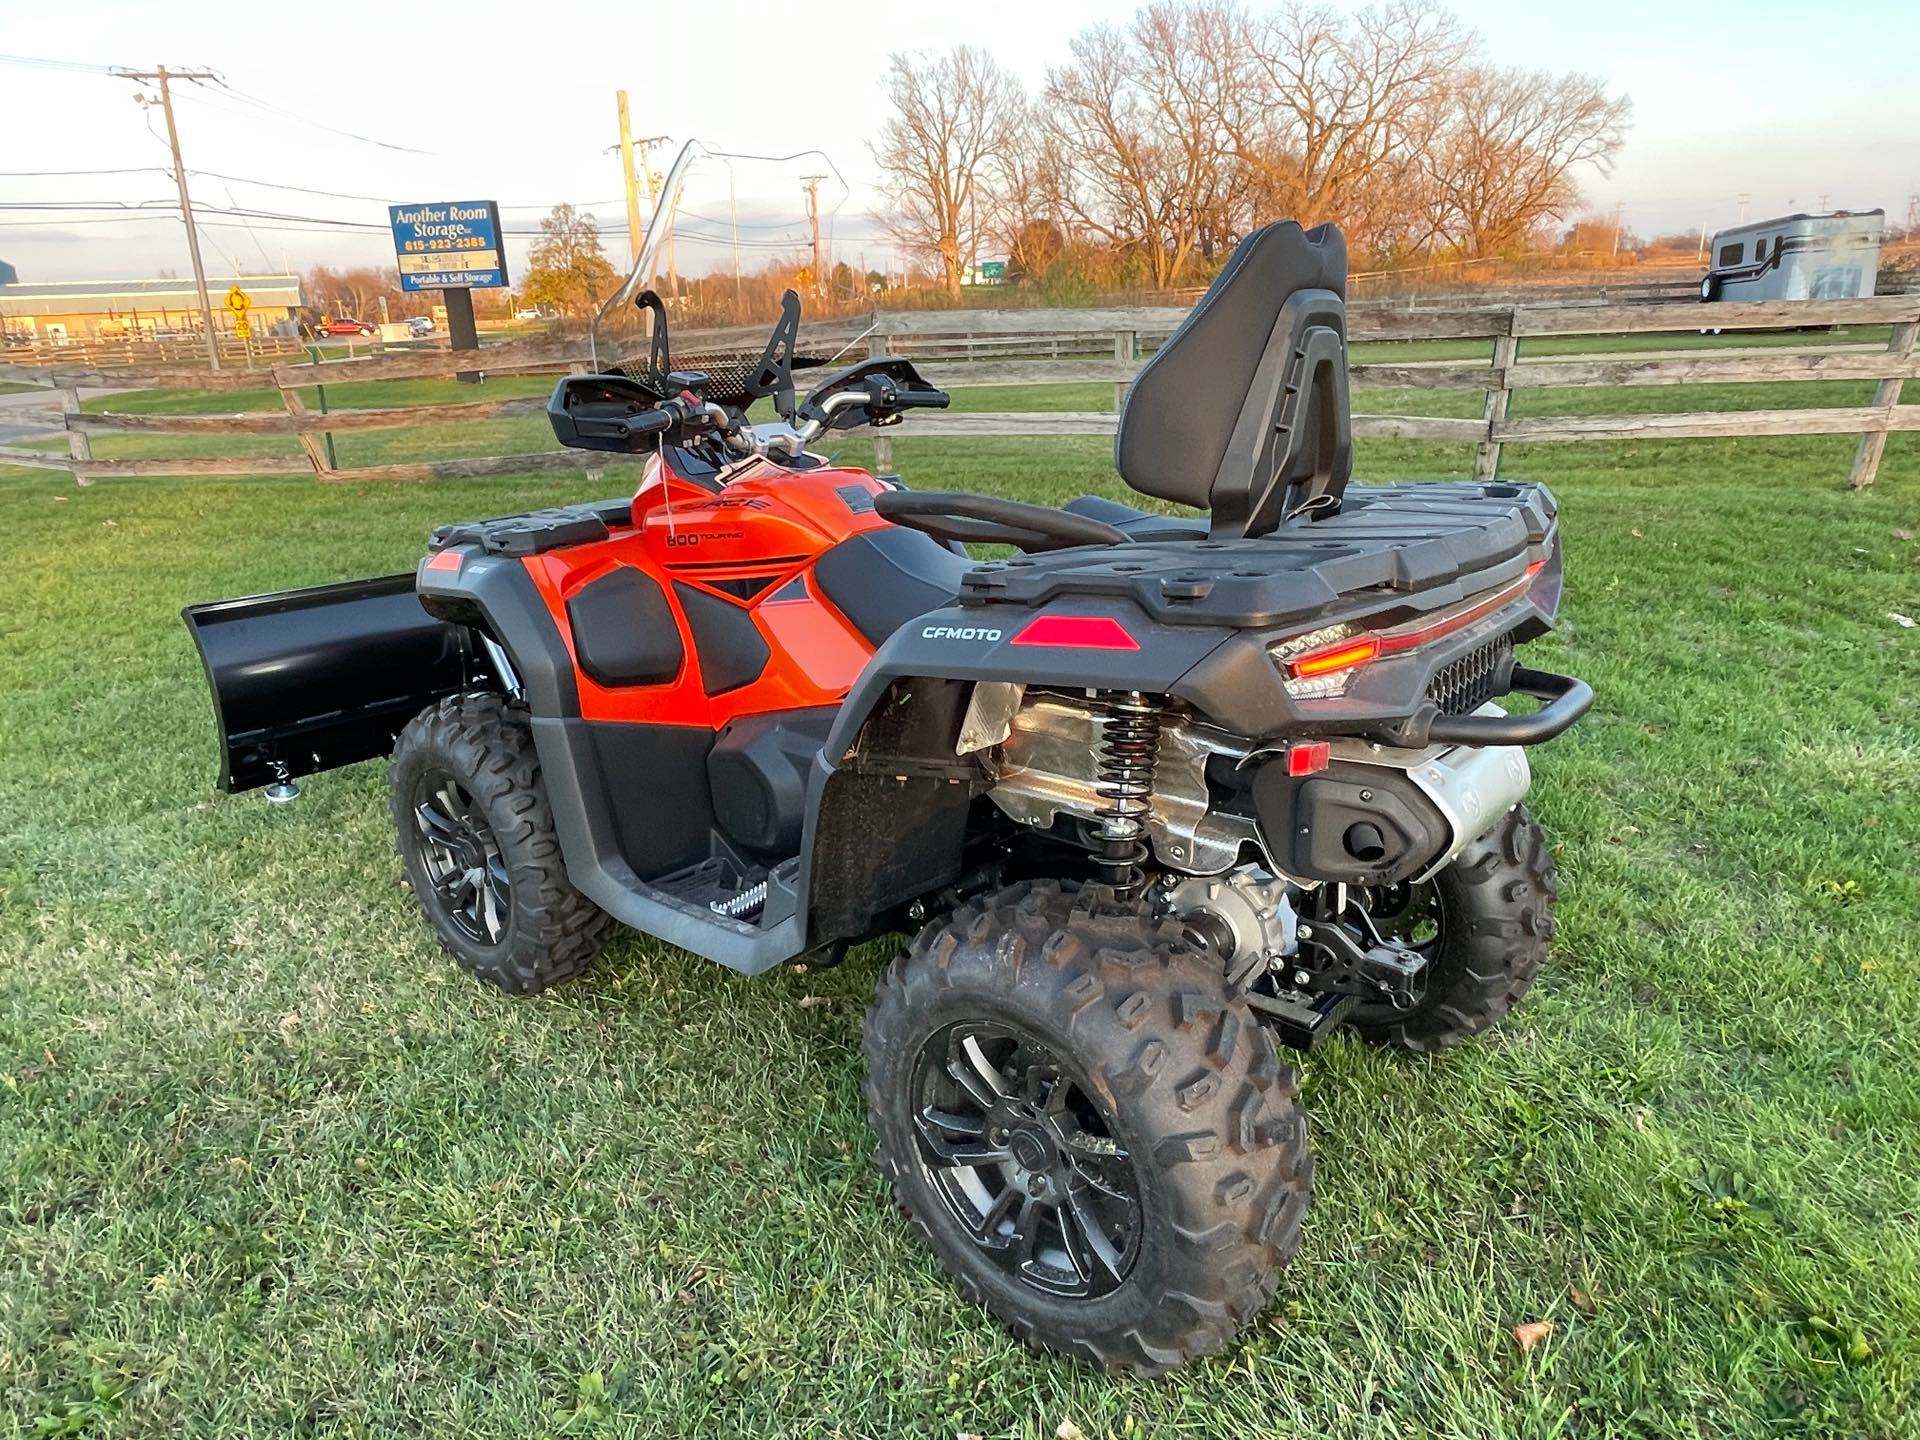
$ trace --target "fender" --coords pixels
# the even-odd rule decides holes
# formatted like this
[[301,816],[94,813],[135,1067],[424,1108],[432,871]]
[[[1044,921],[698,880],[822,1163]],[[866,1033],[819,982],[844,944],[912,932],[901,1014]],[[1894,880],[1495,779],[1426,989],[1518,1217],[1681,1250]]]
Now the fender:
[[[1231,635],[1225,628],[1159,625],[1130,603],[1101,599],[1074,600],[1037,609],[1010,610],[1004,619],[991,608],[958,605],[930,612],[900,628],[879,648],[844,703],[826,747],[826,755],[844,754],[852,745],[883,696],[896,681],[923,678],[960,681],[999,680],[1065,689],[1137,690],[1157,694],[1173,693],[1180,679],[1220,647]],[[1042,619],[1108,621],[1102,644],[1049,643],[1049,633],[1033,623]]]

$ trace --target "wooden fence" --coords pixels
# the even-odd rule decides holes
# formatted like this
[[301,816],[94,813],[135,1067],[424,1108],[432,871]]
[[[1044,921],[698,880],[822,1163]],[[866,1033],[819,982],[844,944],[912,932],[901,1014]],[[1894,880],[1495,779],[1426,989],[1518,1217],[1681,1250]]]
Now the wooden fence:
[[[1472,443],[1476,478],[1493,477],[1505,445],[1607,439],[1846,434],[1860,437],[1849,482],[1856,487],[1873,483],[1888,432],[1920,430],[1920,404],[1900,404],[1902,383],[1916,374],[1920,295],[1854,300],[1736,304],[1510,305],[1454,310],[1354,307],[1349,326],[1355,341],[1473,340],[1488,346],[1484,360],[1355,363],[1351,380],[1357,390],[1478,391],[1485,397],[1480,418],[1356,414],[1355,436]],[[421,480],[603,467],[623,457],[569,450],[346,468],[332,464],[328,434],[453,424],[540,413],[545,401],[530,397],[384,409],[312,410],[302,393],[317,385],[448,376],[462,369],[496,375],[585,371],[589,365],[577,342],[515,341],[459,355],[444,350],[278,365],[256,370],[25,368],[0,365],[0,381],[24,380],[58,392],[69,453],[0,446],[0,462],[69,470],[79,479],[170,474],[311,474],[328,481]],[[934,376],[947,386],[1112,383],[1119,399],[1149,353],[1177,325],[1184,312],[1159,306],[1080,310],[890,312],[832,325],[833,337],[869,350],[960,362]],[[1569,416],[1509,416],[1511,394],[1522,389],[1811,381],[1875,381],[1872,404],[1841,407]],[[1695,333],[1706,322],[1725,332],[1842,326],[1891,326],[1888,343],[1702,349],[1526,358],[1521,351],[1531,338]],[[78,389],[94,385],[232,391],[275,389],[281,409],[227,415],[169,416],[82,412]],[[162,459],[94,458],[92,437],[128,433],[292,435],[301,454]],[[925,412],[912,417],[912,433],[929,437],[1111,435],[1116,413],[1055,411],[996,414]],[[743,342],[746,331],[677,336],[685,352]],[[891,436],[876,433],[877,468],[891,467]]]
[[[79,338],[58,342],[39,339],[26,344],[0,345],[0,365],[57,368],[102,368],[128,366],[196,366],[204,363],[208,348],[202,335],[184,333],[172,338]],[[223,366],[245,368],[271,362],[278,357],[303,354],[307,347],[298,337],[257,334],[245,340],[224,331],[216,336]]]

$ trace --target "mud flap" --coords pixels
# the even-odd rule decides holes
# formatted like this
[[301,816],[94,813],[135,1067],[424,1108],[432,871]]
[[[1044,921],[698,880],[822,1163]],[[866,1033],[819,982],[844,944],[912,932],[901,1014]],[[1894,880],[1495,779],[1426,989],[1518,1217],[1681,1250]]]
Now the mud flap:
[[221,790],[237,792],[391,753],[397,733],[412,717],[437,700],[466,688],[470,666],[466,631],[426,614],[415,591],[415,576],[411,573],[189,606],[182,613],[202,657],[214,701],[221,742]]

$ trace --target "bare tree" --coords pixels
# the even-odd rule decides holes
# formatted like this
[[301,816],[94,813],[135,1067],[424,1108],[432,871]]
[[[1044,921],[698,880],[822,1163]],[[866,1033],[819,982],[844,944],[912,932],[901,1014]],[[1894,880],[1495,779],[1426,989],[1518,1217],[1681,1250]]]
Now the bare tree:
[[1249,169],[1263,218],[1283,214],[1308,225],[1330,219],[1341,222],[1358,250],[1376,249],[1376,230],[1392,228],[1390,199],[1407,178],[1401,163],[1423,117],[1443,104],[1449,82],[1472,53],[1474,38],[1445,10],[1425,0],[1393,0],[1346,16],[1323,6],[1295,3],[1244,24],[1244,42],[1235,46],[1221,87],[1223,123],[1231,136],[1235,158]]
[[993,185],[1019,133],[1026,106],[1019,84],[982,49],[963,45],[937,57],[892,54],[885,85],[894,113],[871,151],[885,178],[890,209],[881,222],[907,246],[937,258],[947,293],[958,297],[965,267],[984,235],[996,229],[1000,195]]
[[1045,97],[1062,167],[1059,188],[1073,220],[1109,244],[1138,251],[1153,285],[1166,288],[1182,274],[1197,249],[1232,229],[1231,213],[1244,188],[1242,170],[1232,162],[1220,121],[1218,56],[1240,22],[1238,9],[1222,0],[1188,6],[1163,1],[1143,9],[1124,32],[1100,23],[1073,39],[1071,63],[1050,71]]
[[1589,164],[1605,175],[1624,138],[1631,111],[1629,99],[1609,97],[1601,80],[1584,75],[1475,67],[1463,71],[1451,85],[1445,112],[1419,147],[1433,228],[1470,257],[1493,256],[1519,247],[1544,222],[1562,219],[1579,201],[1576,170]]

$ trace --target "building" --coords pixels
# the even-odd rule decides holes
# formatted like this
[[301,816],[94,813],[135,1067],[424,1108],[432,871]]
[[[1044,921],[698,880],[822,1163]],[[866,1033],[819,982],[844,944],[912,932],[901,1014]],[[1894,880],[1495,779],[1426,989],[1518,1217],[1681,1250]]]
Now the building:
[[1884,228],[1884,211],[1876,209],[1862,212],[1801,213],[1742,225],[1716,234],[1712,240],[1711,269],[1701,282],[1701,300],[1749,301],[1860,298],[1874,295]]
[[[21,283],[11,266],[0,264],[0,333],[42,341],[145,338],[198,334],[203,327],[197,294],[192,278]],[[237,285],[251,302],[248,317],[255,335],[298,335],[297,312],[305,302],[299,277],[291,274],[209,277],[207,283],[216,329],[231,333],[235,316],[225,307],[228,292]]]

